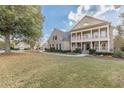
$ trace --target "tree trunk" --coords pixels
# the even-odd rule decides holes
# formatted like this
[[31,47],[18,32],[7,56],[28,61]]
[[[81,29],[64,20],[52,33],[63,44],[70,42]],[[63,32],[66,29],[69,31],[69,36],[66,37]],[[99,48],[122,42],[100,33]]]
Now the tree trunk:
[[9,31],[5,31],[4,35],[5,37],[5,52],[10,52],[10,32]]

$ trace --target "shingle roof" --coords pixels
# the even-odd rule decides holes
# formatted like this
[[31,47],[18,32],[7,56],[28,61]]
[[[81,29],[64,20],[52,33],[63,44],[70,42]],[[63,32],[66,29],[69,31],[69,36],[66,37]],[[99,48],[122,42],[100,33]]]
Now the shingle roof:
[[111,23],[100,19],[99,19],[89,16],[84,16],[71,30],[72,31],[82,28],[83,29],[84,28],[91,27],[96,25],[105,24],[109,24]]

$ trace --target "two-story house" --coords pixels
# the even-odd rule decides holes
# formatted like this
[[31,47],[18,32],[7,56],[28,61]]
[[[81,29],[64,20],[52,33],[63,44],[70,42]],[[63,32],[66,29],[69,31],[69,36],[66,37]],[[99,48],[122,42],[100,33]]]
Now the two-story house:
[[60,30],[55,28],[52,33],[48,40],[48,48],[53,48],[53,47],[57,50],[70,50],[70,32],[64,32]]
[[97,50],[98,51],[104,51],[108,52],[112,51],[113,47],[113,28],[109,22],[102,20],[89,16],[86,16],[84,17],[72,28],[70,32],[71,32],[71,49],[72,51],[76,49],[74,48],[79,48],[83,51],[86,51],[90,49],[91,48],[93,48]]

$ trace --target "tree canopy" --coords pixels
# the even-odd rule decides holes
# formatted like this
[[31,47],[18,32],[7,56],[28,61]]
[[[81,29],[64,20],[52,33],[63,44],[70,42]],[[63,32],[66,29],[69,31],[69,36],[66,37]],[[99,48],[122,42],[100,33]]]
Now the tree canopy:
[[28,39],[33,38],[33,40],[35,40],[39,38],[42,34],[42,30],[41,32],[43,22],[44,20],[44,18],[41,12],[41,7],[39,6],[0,6],[0,34],[4,36],[5,36],[6,48],[6,50],[10,50],[10,38],[15,38],[13,37],[24,39]]

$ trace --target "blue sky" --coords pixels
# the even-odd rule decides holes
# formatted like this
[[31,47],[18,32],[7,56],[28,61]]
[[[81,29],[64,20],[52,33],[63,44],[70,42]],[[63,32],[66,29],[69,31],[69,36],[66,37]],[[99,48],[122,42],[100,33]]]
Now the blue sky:
[[68,19],[68,15],[70,12],[72,10],[76,12],[76,10],[78,6],[66,6],[62,5],[64,6],[60,5],[49,5],[47,6],[42,6],[42,12],[45,17],[45,20],[43,26],[43,32],[45,37],[48,37],[51,33],[54,28],[58,28],[64,30],[70,29],[69,28],[69,24],[68,26],[69,20]]
[[41,10],[44,16],[45,16],[45,20],[43,25],[43,29],[42,29],[45,41],[48,38],[52,32],[53,29],[56,28],[60,29],[64,31],[68,31],[72,26],[80,20],[83,16],[88,15],[96,17],[102,19],[109,21],[115,26],[119,23],[119,19],[118,15],[122,12],[124,12],[124,6],[120,6],[118,7],[110,5],[106,6],[92,5],[86,5],[88,6],[81,5],[83,6],[75,5],[44,5],[43,7],[42,5],[42,10]]

